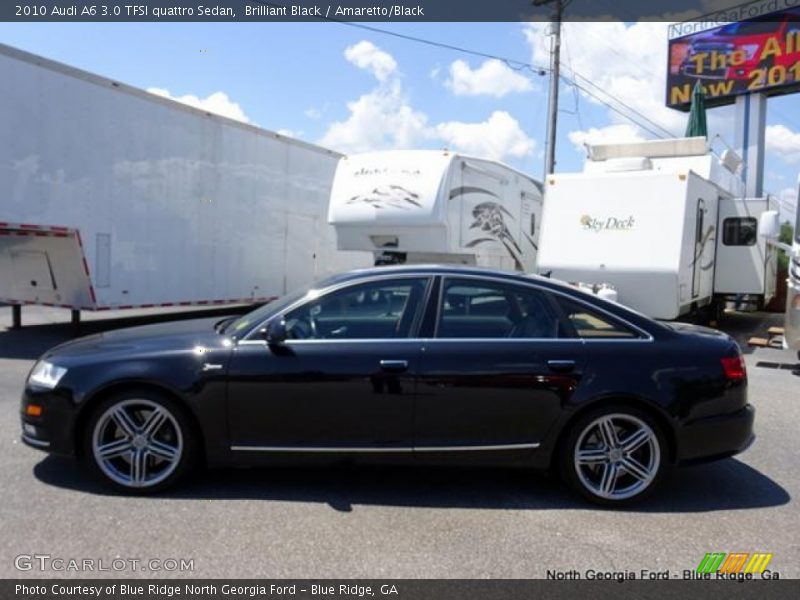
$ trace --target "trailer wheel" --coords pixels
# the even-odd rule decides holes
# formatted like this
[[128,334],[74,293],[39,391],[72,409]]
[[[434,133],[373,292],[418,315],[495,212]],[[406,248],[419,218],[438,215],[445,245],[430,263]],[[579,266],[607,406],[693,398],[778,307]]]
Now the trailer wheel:
[[84,458],[93,473],[115,489],[130,494],[145,494],[157,492],[172,486],[189,472],[194,465],[198,448],[192,427],[183,407],[171,398],[151,390],[131,390],[116,394],[100,402],[92,412],[84,432]]

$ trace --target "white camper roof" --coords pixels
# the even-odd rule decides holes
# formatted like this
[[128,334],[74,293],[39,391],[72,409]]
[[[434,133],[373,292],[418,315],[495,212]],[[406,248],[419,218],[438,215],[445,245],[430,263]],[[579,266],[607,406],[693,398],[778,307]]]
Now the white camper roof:
[[705,137],[681,138],[622,143],[589,145],[589,159],[595,161],[600,161],[618,158],[642,157],[649,158],[665,158],[695,156],[705,156],[708,152],[708,145]]

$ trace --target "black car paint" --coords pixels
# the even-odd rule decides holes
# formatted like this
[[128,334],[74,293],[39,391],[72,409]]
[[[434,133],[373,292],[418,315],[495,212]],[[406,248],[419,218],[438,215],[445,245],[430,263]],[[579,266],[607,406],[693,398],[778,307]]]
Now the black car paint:
[[[269,307],[262,311],[263,321],[248,328],[248,339],[238,339],[217,327],[219,318],[138,327],[91,336],[58,346],[42,356],[69,370],[55,390],[42,390],[28,384],[22,398],[22,420],[39,428],[38,439],[49,441],[51,453],[74,454],[80,450],[81,429],[94,403],[117,388],[136,386],[154,387],[182,400],[201,432],[206,460],[210,466],[316,459],[315,453],[241,452],[231,447],[306,448],[317,450],[343,447],[347,451],[318,453],[321,459],[408,460],[409,452],[360,453],[356,450],[426,448],[409,454],[429,462],[471,461],[548,467],[565,427],[579,414],[603,401],[626,402],[647,408],[666,433],[671,462],[688,462],[736,454],[752,441],[753,410],[746,399],[746,380],[727,380],[719,358],[739,355],[735,342],[725,334],[688,325],[663,325],[618,305],[604,301],[548,279],[456,267],[383,267],[340,276],[325,283],[329,286],[345,286],[368,278],[419,275],[431,277],[428,298],[410,339],[270,345],[262,341],[261,329],[283,313],[270,316]],[[475,343],[434,338],[435,314],[441,277],[483,277],[567,296],[621,321],[642,334],[633,340],[481,340]],[[487,452],[438,452],[437,446],[497,446],[532,442],[540,447]],[[380,360],[407,362],[408,370],[381,369]],[[24,414],[28,402],[44,405],[42,418]]]

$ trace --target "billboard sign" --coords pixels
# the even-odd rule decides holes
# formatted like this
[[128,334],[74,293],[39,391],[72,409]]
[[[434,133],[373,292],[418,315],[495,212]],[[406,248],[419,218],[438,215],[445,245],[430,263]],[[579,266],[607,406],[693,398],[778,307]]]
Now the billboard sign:
[[800,8],[791,8],[749,20],[736,22],[669,40],[666,103],[668,107],[686,111],[690,108],[692,90],[697,80],[705,88],[707,106],[719,106],[732,103],[737,95],[756,92],[777,95],[800,91]]

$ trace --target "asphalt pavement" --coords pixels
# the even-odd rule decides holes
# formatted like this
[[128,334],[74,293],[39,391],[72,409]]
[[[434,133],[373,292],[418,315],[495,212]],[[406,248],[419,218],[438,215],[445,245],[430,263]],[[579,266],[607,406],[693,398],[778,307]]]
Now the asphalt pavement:
[[[780,349],[746,349],[751,401],[756,407],[757,442],[744,454],[721,462],[677,470],[654,496],[631,510],[602,510],[584,502],[553,479],[524,471],[457,469],[265,469],[204,472],[176,490],[157,497],[126,497],[110,493],[86,474],[73,460],[50,457],[19,442],[19,395],[34,360],[49,347],[72,336],[66,311],[26,306],[23,330],[10,330],[11,308],[0,308],[0,577],[101,577],[432,578],[539,578],[553,572],[653,572],[693,570],[707,552],[772,552],[769,569],[783,578],[800,576],[800,443],[800,374],[794,354]],[[730,315],[720,326],[742,340],[781,321],[781,315]],[[108,320],[109,314],[84,314],[86,333],[178,316],[128,313],[125,319]],[[88,559],[111,570],[69,570]]]

